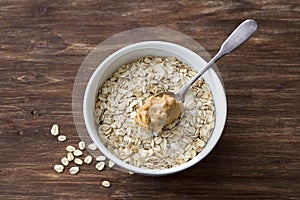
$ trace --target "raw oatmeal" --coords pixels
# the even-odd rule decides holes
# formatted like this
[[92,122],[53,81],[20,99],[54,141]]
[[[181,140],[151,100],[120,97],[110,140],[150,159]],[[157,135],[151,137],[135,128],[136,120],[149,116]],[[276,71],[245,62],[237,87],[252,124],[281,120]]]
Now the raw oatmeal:
[[195,70],[179,61],[174,57],[154,57],[148,56],[134,61],[123,66],[110,76],[106,82],[100,87],[98,96],[96,103],[95,117],[98,124],[98,133],[102,141],[108,150],[124,161],[135,166],[150,169],[163,169],[178,166],[188,161],[196,156],[205,146],[213,130],[215,122],[215,109],[211,92],[209,87],[203,79],[199,79],[189,90],[186,95],[184,105],[184,110],[180,118],[165,126],[159,134],[154,134],[133,123],[138,110],[150,96],[165,91],[176,91],[192,77],[196,74]]

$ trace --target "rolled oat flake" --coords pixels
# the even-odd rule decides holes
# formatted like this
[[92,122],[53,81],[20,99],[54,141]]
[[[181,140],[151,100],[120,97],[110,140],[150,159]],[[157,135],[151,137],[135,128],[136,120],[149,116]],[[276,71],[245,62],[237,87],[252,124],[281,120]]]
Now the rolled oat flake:
[[76,148],[73,146],[70,145],[66,147],[66,149],[68,152],[72,152],[75,151]]
[[96,167],[97,170],[102,171],[104,169],[105,165],[106,164],[102,161],[100,162],[98,162],[95,167]]
[[75,158],[74,161],[74,163],[78,165],[82,165],[83,163],[83,161],[79,158]]
[[64,135],[59,135],[58,137],[58,141],[62,142],[66,140],[68,138]]
[[99,156],[95,159],[98,161],[105,161],[106,159],[106,157],[101,155],[102,156]]
[[67,152],[67,157],[68,161],[73,161],[74,160],[74,156],[70,151],[68,154]]
[[89,155],[84,158],[84,162],[87,164],[91,164],[92,160],[92,156]]
[[102,181],[102,186],[106,187],[107,188],[111,186],[110,182],[106,180],[104,181]]
[[53,124],[53,125],[51,129],[51,133],[54,137],[55,136],[59,135],[59,126],[57,124]]
[[61,159],[61,163],[65,166],[68,166],[69,162],[70,161],[66,158],[68,157],[64,157]]
[[74,175],[78,173],[80,169],[79,167],[71,167],[69,170],[70,174]]
[[56,164],[58,165],[54,165],[54,170],[58,173],[62,173],[64,169],[64,166],[60,164]]
[[80,141],[78,145],[80,150],[84,150],[85,148],[85,142],[84,141]]
[[77,149],[73,152],[74,156],[81,156],[83,153],[81,150]]
[[97,146],[93,143],[89,144],[88,147],[89,149],[95,151],[93,150],[97,150]]

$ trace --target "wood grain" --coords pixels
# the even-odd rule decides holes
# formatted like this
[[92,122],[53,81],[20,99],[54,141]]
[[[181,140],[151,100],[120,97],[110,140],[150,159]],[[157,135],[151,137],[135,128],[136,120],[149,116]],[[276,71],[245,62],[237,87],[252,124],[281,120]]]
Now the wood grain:
[[[75,0],[71,1],[61,0],[56,1],[0,0],[0,53],[1,57],[0,134],[0,199],[174,199],[300,199],[300,76],[300,46],[300,1],[274,0],[256,1],[252,0],[240,1],[157,0],[149,1],[117,1],[95,0],[85,1]],[[217,65],[223,77],[228,99],[228,117],[223,136],[216,147],[207,158],[195,166],[183,172],[169,176],[156,178],[132,175],[114,170],[107,170],[100,173],[95,170],[93,165],[85,167],[78,175],[73,176],[66,173],[59,175],[52,170],[53,164],[57,163],[63,155],[65,144],[75,144],[79,141],[72,117],[72,91],[76,73],[87,54],[100,42],[113,35],[132,28],[155,26],[171,28],[194,38],[213,55],[226,37],[245,18],[252,18],[258,21],[259,29],[255,36],[232,54],[219,61]],[[62,132],[68,137],[68,141],[64,144],[58,143],[49,133],[51,125],[56,122],[60,124]],[[111,180],[112,186],[108,189],[101,187],[101,181],[105,179]]]

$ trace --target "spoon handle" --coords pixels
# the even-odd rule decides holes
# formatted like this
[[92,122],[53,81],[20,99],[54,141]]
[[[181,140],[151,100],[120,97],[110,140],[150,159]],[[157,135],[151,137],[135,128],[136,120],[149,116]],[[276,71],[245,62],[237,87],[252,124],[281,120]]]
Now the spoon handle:
[[181,100],[183,103],[185,94],[188,89],[204,72],[211,67],[211,65],[225,55],[230,53],[243,43],[253,35],[257,28],[257,24],[255,20],[247,19],[249,20],[246,20],[237,27],[231,34],[223,43],[218,53],[208,62],[206,66],[184,85],[176,94]]
[[246,20],[237,27],[231,34],[223,43],[220,50],[223,54],[223,55],[231,53],[234,50],[239,46],[242,44],[252,36],[257,29],[257,25],[256,21],[249,19],[247,20]]

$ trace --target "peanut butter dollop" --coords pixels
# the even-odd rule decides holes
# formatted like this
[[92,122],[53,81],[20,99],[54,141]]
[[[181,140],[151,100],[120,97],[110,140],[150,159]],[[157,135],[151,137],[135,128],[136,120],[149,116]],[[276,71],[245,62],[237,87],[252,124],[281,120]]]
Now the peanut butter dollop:
[[163,96],[153,96],[149,97],[143,106],[139,109],[135,118],[135,123],[139,125],[140,126],[158,133],[162,130],[163,126],[169,124],[178,118],[179,118],[182,112],[183,108],[182,104],[179,102],[174,98],[169,95],[164,94]]

